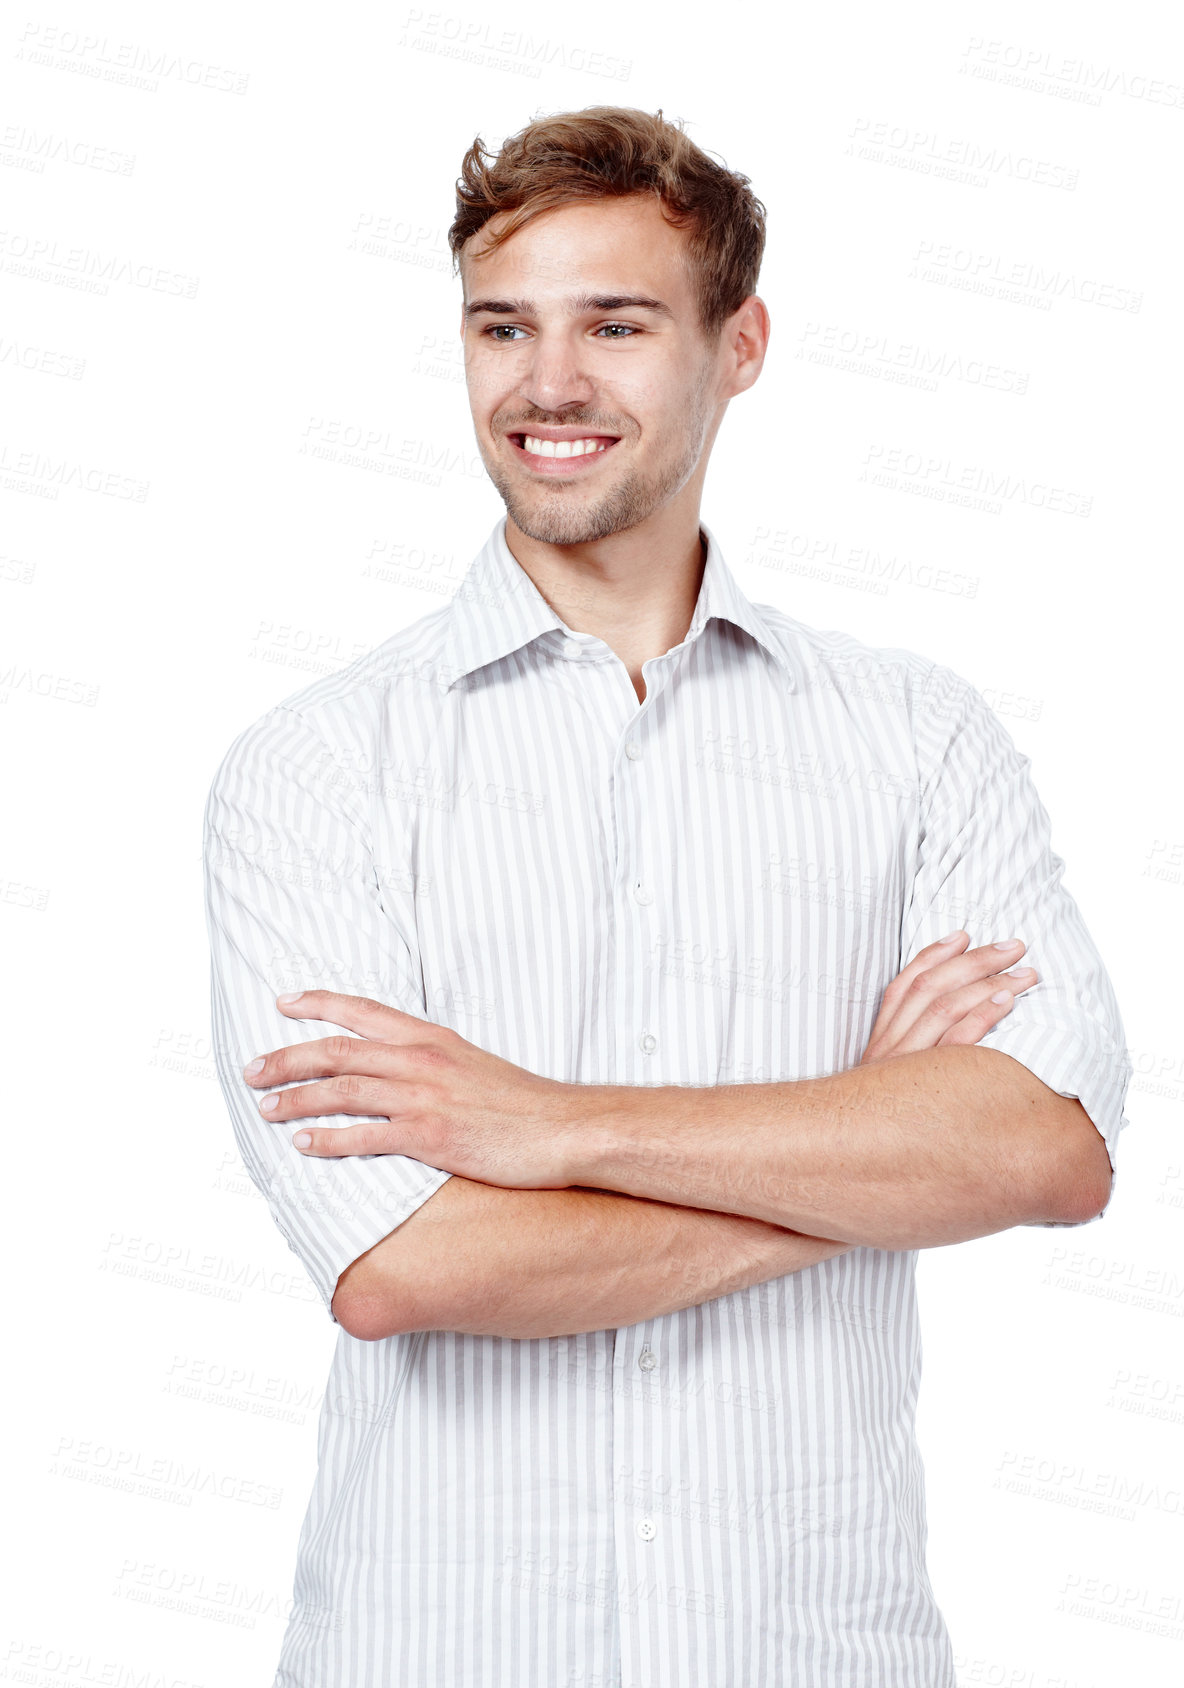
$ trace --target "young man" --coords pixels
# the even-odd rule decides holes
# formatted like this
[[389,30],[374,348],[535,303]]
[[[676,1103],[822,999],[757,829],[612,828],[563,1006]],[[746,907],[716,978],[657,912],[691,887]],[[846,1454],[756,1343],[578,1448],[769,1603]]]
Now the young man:
[[710,451],[728,403],[759,376],[770,320],[755,292],[765,230],[759,201],[660,115],[596,108],[535,121],[491,159],[477,141],[465,159],[452,238],[460,262],[468,390],[480,452],[507,507],[451,603],[271,710],[235,742],[215,779],[208,812],[208,887],[218,1068],[246,1164],[341,1329],[321,1423],[319,1457],[276,1688],[852,1688],[953,1688],[952,1650],[926,1574],[923,1477],[912,1426],[919,1373],[915,1252],[1024,1224],[1085,1224],[1106,1207],[1129,1067],[1111,984],[1062,878],[1027,765],[973,686],[926,658],[815,630],[742,594],[698,510]]

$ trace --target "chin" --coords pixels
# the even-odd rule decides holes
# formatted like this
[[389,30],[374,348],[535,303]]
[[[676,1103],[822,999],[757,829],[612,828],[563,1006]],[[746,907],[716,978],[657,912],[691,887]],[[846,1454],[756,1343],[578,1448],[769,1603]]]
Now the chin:
[[628,483],[611,493],[585,505],[566,504],[554,496],[526,500],[503,485],[498,487],[510,517],[523,534],[541,543],[568,546],[589,544],[639,525],[657,508],[659,502],[634,483]]

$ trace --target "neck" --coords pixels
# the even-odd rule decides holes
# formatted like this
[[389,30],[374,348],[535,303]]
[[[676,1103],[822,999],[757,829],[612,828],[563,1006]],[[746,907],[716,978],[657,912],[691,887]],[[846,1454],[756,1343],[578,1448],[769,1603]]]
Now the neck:
[[554,545],[529,537],[507,515],[505,533],[508,548],[543,597],[570,630],[600,637],[624,663],[640,699],[645,694],[640,670],[646,660],[663,654],[686,638],[699,593],[707,554],[707,540],[700,532],[697,513],[665,534],[647,534],[648,523],[587,544],[570,546]]

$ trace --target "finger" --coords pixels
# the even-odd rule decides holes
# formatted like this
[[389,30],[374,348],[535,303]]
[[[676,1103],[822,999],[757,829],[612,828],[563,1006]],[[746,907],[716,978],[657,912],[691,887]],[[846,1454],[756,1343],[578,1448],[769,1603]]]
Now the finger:
[[[987,1009],[1010,1010],[1014,997],[1038,982],[1034,969],[1026,969],[1013,974],[993,976],[938,995],[920,1014],[911,1026],[891,1038],[892,1053],[899,1054],[934,1048],[947,1040],[947,1035],[965,1019]],[[1010,1000],[1006,1003],[991,1003],[993,995],[1006,995]]]
[[268,1121],[280,1121],[345,1113],[387,1118],[400,1102],[398,1086],[389,1080],[347,1075],[338,1078],[308,1085],[297,1085],[262,1098],[258,1110]]
[[1017,998],[1039,983],[1039,974],[1030,967],[1020,967],[1016,973],[1004,972],[995,979],[987,979],[986,984],[996,987],[987,998],[966,1011],[961,1019],[937,1040],[939,1047],[945,1043],[976,1043],[1010,1014]]
[[957,956],[970,943],[969,934],[960,930],[923,948],[896,976],[885,990],[885,1001],[902,996],[917,975],[945,960]]
[[244,1068],[244,1077],[251,1086],[264,1089],[300,1080],[348,1074],[378,1078],[398,1077],[406,1059],[404,1052],[395,1045],[344,1034],[288,1046],[256,1058]]
[[997,973],[1003,966],[1016,963],[1027,948],[1021,939],[980,946],[942,960],[915,974],[895,1001],[892,1018],[885,1033],[895,1041],[909,1032],[934,1001],[967,985],[982,981]]
[[[959,1022],[942,1035],[938,1041],[938,1046],[964,1046],[976,1044],[1011,1012],[1019,990],[1000,989],[968,1011]],[[1029,989],[1031,985],[1024,985],[1021,989]]]
[[1038,982],[1038,975],[1028,967],[1013,974],[996,974],[935,1000],[930,1019],[921,1014],[912,1026],[904,1029],[894,1026],[870,1038],[861,1063],[886,1059],[899,1054],[932,1048],[944,1042],[976,1042],[986,1028],[986,1021],[978,1022],[981,1028],[972,1036],[953,1035],[966,1016],[991,1009],[992,1024],[1010,1010],[1015,996]]
[[870,1064],[902,1054],[950,1044],[968,1045],[978,1042],[983,1035],[1010,1012],[1016,997],[1039,981],[1033,969],[1022,969],[1014,975],[1006,973],[991,976],[977,987],[983,995],[954,1023],[939,1036],[922,1036],[915,1028],[896,1039],[890,1036],[870,1039],[860,1064]]
[[902,998],[914,978],[940,961],[954,956],[969,943],[969,935],[962,930],[924,947],[890,983],[885,989],[869,1041],[873,1042],[886,1031],[898,1009]]
[[411,1153],[409,1142],[406,1146],[389,1121],[383,1120],[341,1128],[303,1128],[294,1134],[292,1143],[301,1153],[312,1158],[339,1158],[355,1155]]
[[422,1034],[423,1028],[431,1022],[368,998],[317,989],[277,996],[276,1003],[282,1012],[296,1019],[326,1020],[369,1038],[395,1042],[408,1041]]

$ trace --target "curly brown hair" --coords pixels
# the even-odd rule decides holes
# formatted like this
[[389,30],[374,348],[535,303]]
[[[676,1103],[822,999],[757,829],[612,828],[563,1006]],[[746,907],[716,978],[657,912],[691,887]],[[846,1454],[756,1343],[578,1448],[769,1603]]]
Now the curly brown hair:
[[689,231],[688,250],[703,332],[716,339],[724,322],[756,289],[765,240],[765,207],[751,190],[749,178],[717,163],[687,137],[680,125],[630,107],[594,106],[582,110],[539,117],[505,142],[495,156],[477,135],[464,157],[456,188],[458,208],[448,236],[456,271],[463,246],[497,213],[512,213],[504,226],[489,238],[485,250],[493,250],[540,213],[574,201],[653,193],[668,224]]

